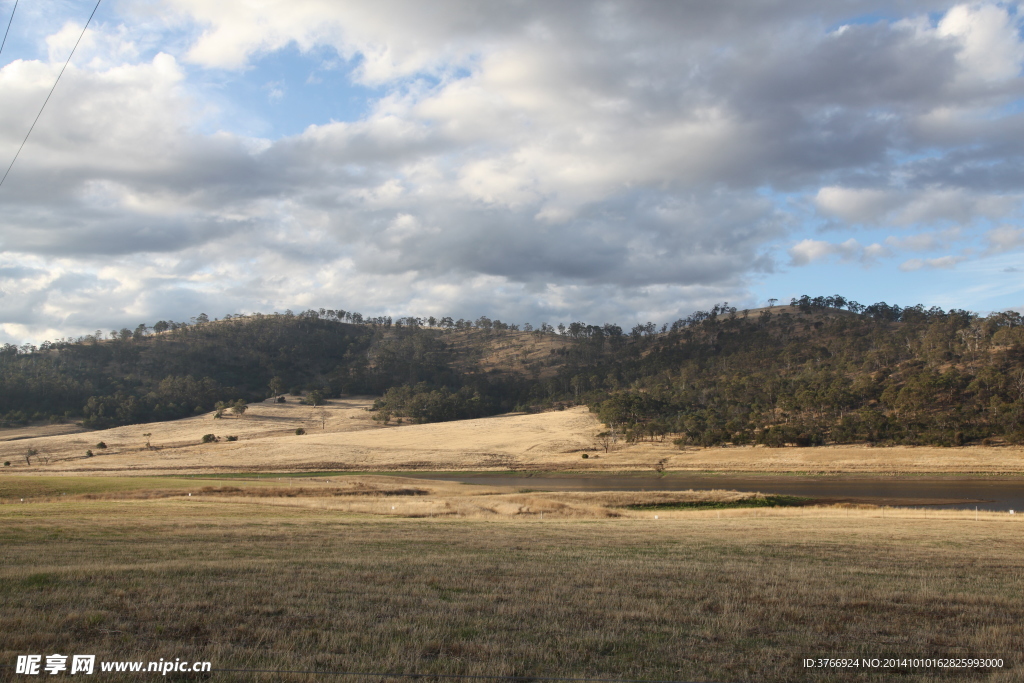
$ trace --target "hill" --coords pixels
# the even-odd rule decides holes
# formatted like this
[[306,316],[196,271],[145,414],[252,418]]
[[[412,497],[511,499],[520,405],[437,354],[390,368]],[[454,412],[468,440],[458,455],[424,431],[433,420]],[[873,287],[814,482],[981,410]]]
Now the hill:
[[213,322],[202,316],[187,324],[162,322],[152,327],[43,344],[40,348],[5,346],[0,353],[0,415],[5,426],[78,420],[89,429],[198,416],[225,402],[254,402],[289,391],[310,401],[356,394],[376,395],[375,418],[384,425],[394,421],[433,422],[586,404],[608,427],[601,437],[605,442],[674,441],[678,447],[756,444],[806,446],[857,443],[952,446],[983,442],[990,446],[1024,441],[1024,329],[1020,315],[1011,311],[983,317],[967,311],[857,304],[837,296],[795,299],[787,306],[741,311],[724,304],[666,325],[638,324],[628,332],[613,324],[523,328],[482,317],[476,321],[371,318],[339,310],[243,316]]

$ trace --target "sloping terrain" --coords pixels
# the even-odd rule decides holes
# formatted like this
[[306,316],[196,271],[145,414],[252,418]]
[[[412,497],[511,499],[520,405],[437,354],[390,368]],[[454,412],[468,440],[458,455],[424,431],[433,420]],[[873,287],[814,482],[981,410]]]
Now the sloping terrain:
[[[215,420],[212,413],[192,418],[94,431],[29,437],[24,429],[19,440],[0,442],[0,458],[9,463],[0,473],[103,473],[156,474],[212,472],[305,471],[588,470],[592,471],[665,470],[759,472],[883,472],[1024,473],[1024,449],[1017,447],[969,447],[955,448],[838,446],[803,448],[729,447],[680,449],[669,441],[614,442],[605,450],[596,437],[605,427],[584,407],[534,414],[515,414],[442,423],[382,426],[372,420],[369,396],[333,400],[316,409],[296,402],[252,404],[242,417],[230,414]],[[219,440],[202,444],[205,434],[214,434]]]

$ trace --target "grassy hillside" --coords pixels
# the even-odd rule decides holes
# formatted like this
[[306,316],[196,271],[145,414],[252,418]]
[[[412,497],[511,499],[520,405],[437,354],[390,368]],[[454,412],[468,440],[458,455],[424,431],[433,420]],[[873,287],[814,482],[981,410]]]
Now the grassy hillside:
[[383,395],[377,403],[377,419],[428,422],[477,417],[507,411],[586,404],[609,426],[606,439],[631,441],[673,439],[681,446],[759,443],[771,446],[854,443],[954,445],[1024,441],[1024,329],[1020,315],[1010,312],[981,317],[968,311],[897,307],[881,303],[865,307],[837,296],[795,299],[790,305],[742,312],[723,304],[659,328],[650,322],[626,332],[616,325],[573,324],[532,330],[482,318],[476,321],[364,318],[340,310],[251,316],[147,328],[45,344],[40,348],[6,346],[0,354],[0,413],[8,426],[34,420],[81,419],[85,426],[102,427],[184,417],[212,409],[218,401],[256,400],[287,391],[327,397],[356,393]]

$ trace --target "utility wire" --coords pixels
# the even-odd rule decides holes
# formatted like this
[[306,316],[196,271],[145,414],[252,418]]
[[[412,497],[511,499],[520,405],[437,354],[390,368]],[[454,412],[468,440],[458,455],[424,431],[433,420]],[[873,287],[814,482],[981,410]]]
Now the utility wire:
[[55,82],[42,106],[39,111],[8,168],[0,182],[0,187],[6,179],[35,126],[66,68],[70,62],[72,57],[94,16],[102,0],[97,0],[97,2],[70,54],[64,66],[61,70]]
[[16,9],[17,8],[18,0],[15,0],[11,15],[2,43],[0,43],[0,53],[2,53],[2,50],[6,42]]

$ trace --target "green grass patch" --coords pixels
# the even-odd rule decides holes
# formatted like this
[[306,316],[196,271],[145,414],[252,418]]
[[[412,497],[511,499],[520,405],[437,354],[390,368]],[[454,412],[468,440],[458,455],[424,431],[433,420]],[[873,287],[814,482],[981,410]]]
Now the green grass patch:
[[669,503],[656,503],[628,505],[627,509],[638,510],[681,510],[704,509],[753,508],[773,507],[802,506],[812,503],[813,499],[804,497],[781,495],[754,497],[732,502],[700,501],[693,501]]

